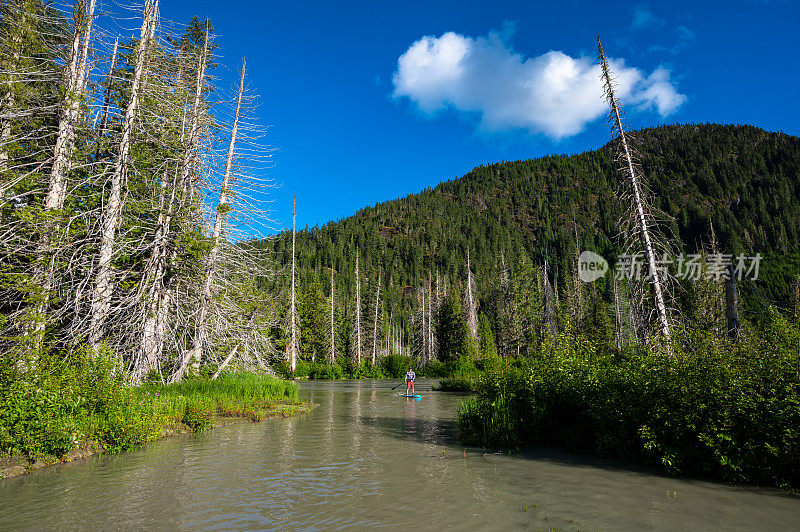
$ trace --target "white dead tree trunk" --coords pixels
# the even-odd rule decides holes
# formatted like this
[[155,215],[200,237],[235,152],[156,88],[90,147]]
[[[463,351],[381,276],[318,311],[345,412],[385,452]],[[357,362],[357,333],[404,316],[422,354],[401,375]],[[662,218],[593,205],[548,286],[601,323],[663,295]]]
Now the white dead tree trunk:
[[574,321],[575,329],[574,333],[577,335],[580,332],[583,321],[583,285],[580,276],[580,240],[578,235],[577,224],[574,217],[573,218],[575,242],[576,246],[575,257],[574,288]]
[[149,46],[154,36],[158,5],[158,0],[147,0],[144,10],[144,15],[130,96],[124,119],[118,154],[111,179],[109,196],[103,217],[100,250],[97,263],[97,274],[93,289],[89,330],[89,342],[95,352],[99,348],[104,336],[105,321],[110,308],[113,289],[112,282],[112,261],[115,244],[116,231],[122,209],[122,187],[130,162],[130,150],[135,122],[137,114],[142,83],[146,69]]
[[295,278],[296,272],[295,242],[296,236],[296,197],[293,201],[293,217],[292,240],[292,256],[291,279],[291,293],[289,321],[290,335],[289,342],[287,346],[286,358],[289,362],[291,371],[295,371],[297,362],[298,350],[296,300],[296,282]]
[[471,335],[474,340],[478,339],[477,331],[478,327],[477,308],[474,292],[474,282],[471,271],[470,258],[470,253],[468,248],[467,253],[467,271],[466,294],[465,299],[466,306],[465,310],[467,323]]
[[556,291],[549,281],[548,263],[545,259],[543,268],[542,291],[544,298],[544,335],[548,336],[554,347],[558,338],[558,332],[556,320],[556,310],[558,306],[556,298]]
[[[67,177],[71,167],[70,154],[75,135],[75,130],[79,117],[86,75],[88,49],[93,21],[95,0],[90,0],[88,10],[83,2],[75,6],[74,11],[72,44],[70,58],[63,73],[64,95],[60,108],[59,127],[55,143],[48,189],[44,206],[46,212],[62,209],[66,196]],[[36,306],[37,312],[31,324],[36,351],[41,344],[46,324],[45,315],[49,306],[50,294],[53,288],[56,254],[52,248],[54,242],[61,242],[55,232],[59,225],[53,220],[45,219],[39,241],[39,254],[43,264],[37,265],[35,274],[42,291],[42,301]]]
[[[224,224],[230,209],[228,202],[228,195],[232,188],[232,171],[244,89],[245,71],[246,67],[243,61],[237,98],[237,102],[220,193],[215,215],[215,221],[212,236],[212,242],[207,263],[201,301],[201,306],[196,325],[192,347],[185,356],[186,363],[198,366],[202,356],[202,351],[207,339],[207,319],[212,300],[212,288],[213,278],[216,273],[219,251]],[[178,377],[182,377],[182,371],[186,367],[182,365]],[[204,58],[207,53],[207,36],[204,52]]]
[[[49,188],[44,207],[49,210],[62,209],[66,196],[67,175],[71,167],[69,158],[75,135],[75,130],[79,117],[84,90],[87,72],[89,45],[94,18],[95,0],[89,0],[89,4],[83,19],[74,21],[75,26],[72,56],[68,71],[67,83],[59,129],[54,149],[53,163],[51,171]],[[80,44],[81,39],[83,43],[81,49]]]
[[361,323],[361,303],[360,290],[359,267],[359,254],[357,249],[356,264],[356,298],[355,307],[356,329],[356,339],[355,343],[356,355],[356,359],[359,367],[361,363],[361,342],[362,338]]
[[612,285],[614,308],[614,338],[615,344],[618,350],[621,350],[623,344],[622,337],[622,324],[623,326],[620,298],[618,284],[614,276],[612,274]]
[[372,362],[373,366],[376,362],[378,346],[378,336],[377,338],[378,326],[379,312],[380,298],[381,275],[379,272],[378,283],[376,289],[375,311],[373,333],[373,343]]
[[433,360],[436,356],[436,348],[434,332],[433,318],[434,308],[437,303],[434,299],[433,291],[429,281],[428,286],[429,297],[428,314],[428,361]]
[[617,135],[626,175],[632,192],[636,233],[638,233],[641,247],[648,266],[648,273],[660,330],[665,340],[670,341],[671,335],[664,295],[663,281],[659,274],[655,250],[648,225],[649,210],[645,205],[643,190],[642,178],[636,170],[630,147],[623,126],[619,102],[614,93],[614,85],[601,41],[598,36],[598,47],[602,71],[602,75],[606,98],[611,109],[611,116],[613,127]]
[[335,364],[335,332],[334,309],[335,294],[334,285],[334,271],[331,267],[331,282],[330,305],[330,360],[331,364]]
[[428,353],[428,332],[426,327],[426,323],[425,288],[423,283],[421,298],[421,360],[424,365],[427,361]]

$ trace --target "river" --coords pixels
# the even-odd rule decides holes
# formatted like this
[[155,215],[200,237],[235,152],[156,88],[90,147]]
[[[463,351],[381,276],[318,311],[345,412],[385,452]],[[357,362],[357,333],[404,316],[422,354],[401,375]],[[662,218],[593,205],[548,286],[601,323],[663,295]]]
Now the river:
[[417,401],[400,397],[389,388],[398,381],[316,381],[300,383],[302,396],[319,405],[310,413],[293,418],[224,426],[206,432],[164,439],[137,451],[90,458],[37,471],[27,476],[0,481],[0,530],[42,528],[207,529],[211,530],[360,528],[490,530],[523,529],[721,529],[787,530],[800,528],[800,500],[773,491],[667,478],[597,460],[549,451],[490,455],[457,445],[455,411],[463,396],[431,390],[431,381],[421,379],[416,388],[424,397]]

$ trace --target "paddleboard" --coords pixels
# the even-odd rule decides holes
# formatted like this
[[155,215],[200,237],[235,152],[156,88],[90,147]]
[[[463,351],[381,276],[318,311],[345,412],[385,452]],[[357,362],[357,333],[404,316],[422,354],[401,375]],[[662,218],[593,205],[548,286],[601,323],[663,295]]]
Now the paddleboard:
[[420,398],[420,400],[422,396],[417,394],[413,395],[405,394],[397,394],[402,397],[413,398]]

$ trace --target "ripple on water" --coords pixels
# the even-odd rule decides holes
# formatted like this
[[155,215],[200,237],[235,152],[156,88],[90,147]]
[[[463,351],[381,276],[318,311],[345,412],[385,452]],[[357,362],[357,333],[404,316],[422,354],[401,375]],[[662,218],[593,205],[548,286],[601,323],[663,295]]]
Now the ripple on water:
[[606,529],[690,528],[796,530],[800,517],[800,502],[775,492],[665,478],[599,461],[552,452],[538,452],[496,455],[457,446],[454,414],[461,396],[430,391],[430,381],[420,380],[421,401],[407,401],[388,389],[397,382],[367,381],[303,382],[301,392],[319,406],[310,413],[290,419],[270,419],[258,424],[227,425],[199,435],[186,435],[157,442],[141,450],[114,456],[97,457],[36,472],[30,476],[0,481],[0,529],[37,528],[174,528],[219,530],[364,528],[371,527],[482,530],[515,528]]

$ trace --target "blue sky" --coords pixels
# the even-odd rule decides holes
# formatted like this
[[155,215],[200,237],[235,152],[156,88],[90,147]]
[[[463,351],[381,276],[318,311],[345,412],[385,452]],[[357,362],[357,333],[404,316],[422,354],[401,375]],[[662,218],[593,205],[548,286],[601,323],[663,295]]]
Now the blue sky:
[[232,86],[240,58],[247,57],[250,83],[263,99],[259,112],[262,122],[271,126],[268,142],[277,149],[270,175],[281,187],[270,192],[277,229],[291,225],[291,196],[298,196],[298,227],[312,226],[351,215],[364,206],[410,194],[465,173],[480,164],[529,158],[552,153],[574,153],[597,148],[609,139],[609,131],[599,114],[592,62],[596,56],[596,35],[601,35],[607,55],[614,58],[630,128],[680,122],[748,123],[770,130],[800,135],[800,74],[797,36],[800,6],[793,1],[664,2],[638,3],[562,2],[445,2],[311,1],[257,2],[206,0],[162,0],[161,16],[184,23],[194,15],[212,18],[222,56],[219,86]]

